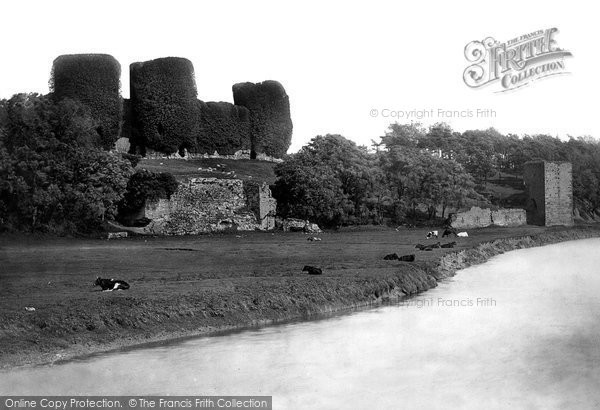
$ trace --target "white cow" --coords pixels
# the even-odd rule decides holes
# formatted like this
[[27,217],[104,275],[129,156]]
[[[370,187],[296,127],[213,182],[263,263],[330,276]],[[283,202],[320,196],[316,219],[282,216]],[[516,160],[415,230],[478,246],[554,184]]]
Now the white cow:
[[439,231],[436,230],[428,232],[426,237],[427,239],[434,238],[438,238],[438,232]]

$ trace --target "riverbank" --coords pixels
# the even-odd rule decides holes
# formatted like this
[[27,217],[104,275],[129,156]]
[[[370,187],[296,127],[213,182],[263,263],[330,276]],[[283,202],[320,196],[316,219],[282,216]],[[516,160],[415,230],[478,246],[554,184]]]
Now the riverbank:
[[[426,243],[423,229],[400,230],[378,229],[323,233],[319,242],[307,242],[307,236],[299,233],[252,233],[176,238],[133,238],[115,241],[64,239],[0,238],[0,263],[3,267],[0,295],[0,365],[4,370],[17,366],[42,364],[140,344],[303,318],[364,306],[425,291],[462,268],[483,262],[493,256],[510,250],[600,236],[600,227],[549,228],[527,226],[514,228],[488,228],[469,231],[469,238],[439,239],[443,243],[457,240],[456,248],[420,252],[413,247],[417,243]],[[117,292],[98,292],[90,286],[96,276],[126,279],[131,285],[130,290]],[[383,260],[383,256],[395,252],[401,255],[414,253],[417,259],[414,263]],[[308,276],[300,271],[305,264],[323,267],[323,276]]]

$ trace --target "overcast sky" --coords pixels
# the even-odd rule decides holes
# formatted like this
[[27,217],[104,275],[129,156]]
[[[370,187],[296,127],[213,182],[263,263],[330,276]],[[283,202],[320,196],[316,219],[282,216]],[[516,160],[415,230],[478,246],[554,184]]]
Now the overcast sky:
[[[106,53],[114,56],[122,66],[122,95],[128,98],[128,66],[133,62],[168,56],[189,58],[194,64],[199,98],[205,101],[233,101],[231,87],[235,82],[273,80],[282,83],[290,97],[294,134],[290,152],[295,151],[317,134],[338,133],[365,145],[381,135],[395,118],[390,117],[392,111],[433,110],[434,115],[421,121],[426,125],[443,120],[457,130],[494,127],[503,132],[600,137],[600,124],[598,120],[600,81],[596,8],[594,2],[561,1],[431,2],[351,2],[299,1],[293,4],[283,1],[100,1],[4,1],[0,7],[0,26],[2,30],[0,76],[0,99],[18,92],[48,93],[48,80],[53,60],[59,55],[77,53]],[[570,74],[550,77],[513,92],[495,93],[491,88],[471,89],[463,83],[463,72],[468,65],[463,53],[466,43],[490,36],[501,42],[551,26],[560,29],[555,38],[558,46],[574,54],[564,62]],[[472,110],[474,117],[441,117],[438,110]],[[476,109],[490,109],[496,112],[495,118],[476,117]]]

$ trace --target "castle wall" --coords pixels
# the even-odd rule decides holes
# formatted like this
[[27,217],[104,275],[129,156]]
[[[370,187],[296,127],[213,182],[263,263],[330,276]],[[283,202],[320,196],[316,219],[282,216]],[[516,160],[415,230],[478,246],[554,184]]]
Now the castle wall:
[[495,211],[491,211],[491,216],[492,224],[498,226],[521,226],[527,224],[526,217],[526,211],[523,209],[500,209]]
[[470,210],[456,213],[453,219],[452,226],[456,228],[468,228],[485,227],[491,225],[491,211],[488,209],[484,209],[477,207],[472,207]]
[[564,225],[569,226],[573,225],[573,218],[572,213],[573,209],[572,176],[572,164],[565,162],[545,162],[545,184],[546,190],[545,207],[545,222],[546,226],[559,225]]
[[165,235],[182,235],[233,230],[265,230],[274,228],[275,201],[271,196],[270,190],[267,184],[258,184],[245,186],[244,181],[236,179],[194,178],[187,181],[182,181],[177,190],[169,199],[161,199],[155,203],[146,205],[145,216],[152,220],[145,228],[146,233]]
[[272,196],[269,186],[265,183],[260,183],[249,181],[244,181],[244,189],[248,206],[250,210],[254,213],[262,230],[271,230],[275,228],[276,201]]
[[459,229],[470,228],[480,228],[493,225],[498,226],[520,226],[526,224],[526,214],[525,210],[519,209],[504,209],[492,210],[487,208],[473,207],[470,210],[456,213],[453,218],[452,227]]
[[572,185],[572,164],[565,162],[532,161],[525,164],[524,171],[524,181],[527,193],[527,222],[530,224],[546,226],[559,225],[573,225],[572,212],[573,208]]
[[546,202],[545,197],[545,168],[544,161],[533,161],[531,162],[527,162],[524,166],[523,181],[526,188],[527,198],[526,202],[527,220],[527,224],[538,225],[545,225],[545,206]]
[[[213,154],[207,153],[192,153],[184,150],[183,154],[178,153],[170,154],[166,154],[148,149],[146,151],[145,158],[150,159],[178,159],[182,160],[203,159],[211,158],[230,159],[238,160],[241,159],[251,159],[251,150],[239,150],[231,155],[220,155],[216,150]],[[262,161],[282,163],[284,161],[279,158],[270,157],[265,154],[258,154],[255,159]]]

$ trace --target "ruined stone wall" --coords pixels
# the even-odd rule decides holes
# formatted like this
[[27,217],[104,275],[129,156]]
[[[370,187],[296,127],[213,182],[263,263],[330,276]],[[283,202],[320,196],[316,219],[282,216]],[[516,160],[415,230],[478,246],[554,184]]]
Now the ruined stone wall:
[[466,228],[485,227],[491,225],[491,213],[490,209],[483,209],[479,207],[472,207],[470,210],[456,213],[453,219],[452,226],[456,228]]
[[527,198],[526,202],[527,220],[527,224],[538,225],[545,225],[545,168],[544,161],[533,161],[531,162],[527,162],[524,166],[523,180],[526,188]]
[[487,208],[473,207],[470,210],[458,213],[453,216],[452,226],[455,228],[475,228],[486,227],[491,225],[502,226],[518,226],[526,224],[526,214],[525,210],[519,209],[504,209],[492,210]]
[[161,199],[155,203],[146,205],[145,214],[151,221],[145,228],[146,233],[165,235],[178,235],[195,234],[228,230],[262,230],[273,229],[274,223],[275,202],[271,195],[268,185],[250,184],[245,186],[244,181],[236,179],[192,178],[187,181],[181,181],[177,190],[169,200]]
[[[206,153],[202,154],[195,153],[191,153],[184,149],[183,153],[166,154],[148,149],[147,148],[145,158],[150,159],[178,159],[182,160],[201,159],[214,158],[238,160],[243,159],[251,159],[251,150],[239,150],[231,155],[221,155],[217,152],[210,154]],[[258,154],[255,159],[262,161],[281,163],[284,159],[270,157],[265,154]]]
[[545,162],[545,190],[546,194],[545,203],[545,222],[546,226],[559,225],[564,225],[569,226],[573,225],[573,215],[572,170],[572,163],[564,162]]
[[265,183],[259,183],[252,181],[245,181],[244,186],[248,207],[255,215],[262,230],[271,230],[275,228],[276,201],[272,196],[269,186]]
[[569,226],[573,225],[572,164],[564,162],[532,161],[525,164],[524,173],[524,181],[527,193],[527,222],[531,224],[550,226],[557,225],[564,225]]
[[527,224],[526,217],[526,211],[523,209],[498,209],[500,210],[491,211],[491,215],[492,225],[501,226],[521,226]]

